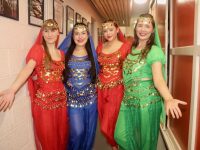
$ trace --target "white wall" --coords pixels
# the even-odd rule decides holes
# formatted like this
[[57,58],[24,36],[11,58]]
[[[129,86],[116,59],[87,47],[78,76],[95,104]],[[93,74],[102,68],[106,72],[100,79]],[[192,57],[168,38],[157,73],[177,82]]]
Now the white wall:
[[[32,45],[38,33],[40,28],[34,26],[28,25],[28,2],[23,0],[19,0],[19,21],[0,16],[0,92],[4,89],[8,88],[15,78],[20,69],[24,66],[25,62],[25,57],[29,49]],[[0,150],[34,150],[35,148],[33,131],[32,124],[32,120],[30,108],[30,102],[26,86],[23,86],[19,91],[16,96],[12,109],[6,112],[0,112]],[[66,0],[64,3],[70,6],[76,11],[77,11],[88,20],[91,20],[91,17],[95,18],[97,22],[96,23],[96,29],[101,19],[92,7],[88,4],[87,0]],[[52,18],[52,0],[47,0],[45,6],[45,19]],[[65,36],[65,20],[64,22],[64,32],[61,36],[60,43]],[[95,34],[94,38],[98,37]],[[65,14],[63,18],[65,19]]]
[[137,19],[137,17],[132,17],[130,21],[130,26],[128,27],[126,27],[125,35],[128,36],[134,36],[134,29],[135,23]]
[[97,46],[98,43],[97,38],[97,28],[100,27],[101,27],[102,18],[99,15],[95,10],[93,6],[92,8],[91,6],[88,2],[90,1],[88,0],[65,0],[65,4],[68,5],[73,9],[74,9],[74,12],[77,12],[82,15],[81,16],[85,18],[91,23],[91,18],[93,18],[95,20],[94,25],[94,32],[93,39],[96,46]]

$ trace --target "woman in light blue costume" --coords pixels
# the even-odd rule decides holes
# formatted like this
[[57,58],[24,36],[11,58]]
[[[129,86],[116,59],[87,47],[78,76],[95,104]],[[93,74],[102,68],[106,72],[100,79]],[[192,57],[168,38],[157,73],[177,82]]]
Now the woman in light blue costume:
[[120,150],[156,150],[157,145],[160,122],[164,123],[165,119],[163,100],[165,104],[165,110],[168,116],[170,112],[173,118],[178,118],[182,116],[182,114],[179,108],[178,104],[186,105],[186,103],[182,101],[173,98],[168,89],[164,79],[164,71],[165,57],[163,51],[162,51],[157,29],[152,15],[148,14],[143,14],[138,18],[134,32],[134,38],[135,40],[133,46],[132,51],[127,57],[123,65],[123,79],[125,88],[123,101],[122,101],[118,118],[115,131],[115,140],[117,141]]
[[69,118],[70,128],[70,134],[69,139],[68,150],[91,150],[93,146],[95,136],[97,121],[97,95],[95,85],[98,72],[98,68],[97,57],[95,49],[93,42],[86,25],[82,23],[76,23],[73,29],[67,36],[60,46],[59,48],[65,52],[65,64],[64,79],[64,83],[66,87],[67,95],[67,102]]

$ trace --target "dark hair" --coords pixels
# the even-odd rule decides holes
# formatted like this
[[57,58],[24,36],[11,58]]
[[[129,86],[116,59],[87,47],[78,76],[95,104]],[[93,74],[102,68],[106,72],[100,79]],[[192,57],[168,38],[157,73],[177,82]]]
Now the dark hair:
[[[65,69],[63,73],[64,78],[63,82],[66,83],[68,79],[69,71],[68,63],[73,53],[76,46],[76,45],[73,38],[74,28],[73,28],[72,32],[71,43],[69,48],[66,54],[65,55]],[[89,59],[91,63],[91,69],[90,67],[89,73],[91,74],[92,80],[91,82],[94,83],[96,82],[96,78],[97,76],[96,71],[95,62],[92,51],[90,42],[89,37],[88,39],[85,46],[88,56]],[[77,23],[73,26],[75,27],[79,25],[85,26],[87,30],[87,26],[83,23]],[[89,36],[89,31],[88,34]]]
[[[139,39],[136,33],[136,29],[138,22],[139,19],[142,18],[148,18],[152,21],[151,22],[154,30],[155,26],[155,22],[153,16],[151,14],[145,13],[147,14],[141,14],[138,19],[134,29],[134,40],[133,47],[137,47],[139,43]],[[142,49],[141,55],[141,59],[147,58],[146,57],[152,46],[153,45],[155,44],[154,40],[155,36],[155,32],[154,32],[152,33],[151,34],[149,40],[148,40],[144,49]]]

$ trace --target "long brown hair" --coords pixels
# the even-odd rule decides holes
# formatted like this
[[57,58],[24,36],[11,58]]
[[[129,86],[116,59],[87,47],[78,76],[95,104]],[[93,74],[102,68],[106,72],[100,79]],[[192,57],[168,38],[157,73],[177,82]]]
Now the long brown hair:
[[[49,49],[47,45],[45,39],[44,41],[44,37],[43,36],[42,42],[43,48],[44,46],[45,54],[46,54],[44,60],[45,58],[44,64],[46,69],[50,69],[51,67],[52,58],[50,54]],[[59,28],[58,25],[56,21],[52,19],[49,19],[45,21],[42,26],[42,30],[47,30],[45,29],[50,30],[58,30],[59,32]],[[55,47],[56,45],[57,47],[58,39],[57,37],[56,43]]]
[[[155,26],[155,22],[153,16],[151,14],[145,13],[147,14],[141,14],[138,19],[134,29],[134,40],[133,47],[137,47],[139,43],[139,39],[136,33],[136,28],[139,20],[143,18],[146,18],[150,20],[152,24],[154,30]],[[147,42],[146,43],[145,49],[144,47],[141,52],[141,58],[139,59],[143,59],[147,57],[147,55],[149,52],[152,46],[152,45],[156,44],[154,42],[155,34],[156,33],[152,32]]]

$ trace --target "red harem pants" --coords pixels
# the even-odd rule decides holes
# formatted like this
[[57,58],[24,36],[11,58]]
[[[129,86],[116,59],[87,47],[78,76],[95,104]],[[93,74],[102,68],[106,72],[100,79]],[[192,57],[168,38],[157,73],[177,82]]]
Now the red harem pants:
[[65,107],[57,108],[50,110],[45,110],[40,107],[40,106],[33,104],[32,109],[33,118],[34,130],[36,144],[37,150],[66,150],[67,143],[68,139],[69,127],[67,112],[67,108]]
[[106,89],[97,89],[98,93],[98,111],[100,123],[100,127],[101,131],[106,138],[108,143],[112,146],[117,146],[117,144],[115,140],[114,139],[114,135],[115,127],[118,116],[119,111],[122,99],[123,97],[124,87],[122,84],[115,87]]

